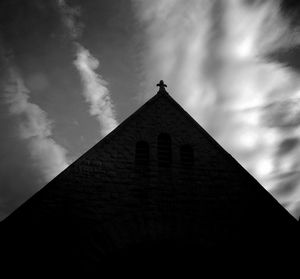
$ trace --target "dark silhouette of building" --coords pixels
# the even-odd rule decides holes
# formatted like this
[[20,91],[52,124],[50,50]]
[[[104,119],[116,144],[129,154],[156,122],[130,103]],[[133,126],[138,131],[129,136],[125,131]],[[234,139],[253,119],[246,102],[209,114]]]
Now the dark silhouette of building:
[[162,270],[170,275],[191,271],[201,273],[205,270],[226,272],[244,267],[247,272],[264,266],[274,270],[280,266],[293,266],[293,254],[298,248],[297,221],[186,112],[166,92],[165,85],[161,80],[158,93],[115,129],[20,207],[1,223],[2,254],[6,259],[2,262],[4,267],[12,266],[12,272],[27,272],[33,270],[41,274],[56,273],[101,273],[105,271],[122,275],[135,271],[142,276]]

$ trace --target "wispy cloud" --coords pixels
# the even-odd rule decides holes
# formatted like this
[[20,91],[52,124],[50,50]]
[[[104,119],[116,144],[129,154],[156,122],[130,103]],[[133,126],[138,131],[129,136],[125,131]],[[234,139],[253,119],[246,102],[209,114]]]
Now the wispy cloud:
[[66,155],[67,153],[65,149],[53,140],[52,136],[52,123],[48,118],[46,112],[42,110],[39,106],[29,101],[29,90],[25,87],[21,77],[16,70],[11,67],[9,73],[9,79],[5,87],[5,97],[11,114],[19,117],[19,135],[20,139],[28,140],[29,145],[29,149],[32,159],[32,161],[35,166],[42,174],[43,180],[44,183],[48,182],[68,166],[68,161]]
[[97,59],[92,56],[89,51],[81,46],[78,46],[77,59],[73,62],[80,73],[84,87],[84,95],[86,100],[90,105],[90,114],[96,116],[100,124],[102,137],[104,136],[114,129],[117,125],[117,121],[116,121],[113,107],[110,99],[106,81],[99,75],[95,71],[98,67],[99,63]]
[[[299,74],[275,61],[271,61],[268,55],[283,48],[287,49],[299,43],[299,38],[280,11],[280,1],[266,0],[268,1],[220,0],[209,1],[189,0],[185,1],[173,0],[133,1],[139,19],[145,27],[147,46],[143,54],[146,84],[151,85],[157,80],[164,79],[169,85],[169,90],[198,121],[230,152],[285,206],[295,215],[300,215],[300,209],[298,201],[300,193],[300,146],[298,141],[300,129],[300,111],[298,107],[300,92]],[[145,92],[153,92],[147,88]]]
[[83,95],[87,103],[89,103],[90,107],[89,111],[92,116],[96,116],[100,126],[100,132],[101,136],[105,136],[117,126],[117,122],[114,109],[107,85],[107,83],[96,71],[99,65],[99,61],[91,54],[89,50],[82,46],[78,41],[82,30],[82,25],[79,21],[78,18],[80,14],[80,9],[68,6],[64,0],[59,0],[58,2],[63,22],[75,47],[76,58],[74,64],[79,73],[80,74],[83,86]]

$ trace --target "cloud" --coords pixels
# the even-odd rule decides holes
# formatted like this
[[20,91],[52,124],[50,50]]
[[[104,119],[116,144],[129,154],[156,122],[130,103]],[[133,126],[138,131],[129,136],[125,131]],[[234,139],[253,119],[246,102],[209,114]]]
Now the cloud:
[[65,149],[54,141],[51,137],[52,133],[52,124],[47,117],[47,115],[38,105],[34,104],[29,101],[29,92],[25,86],[22,79],[15,69],[10,68],[9,80],[5,88],[5,97],[11,114],[19,117],[19,135],[20,139],[28,140],[30,153],[34,164],[36,167],[43,175],[44,183],[48,182],[68,166],[68,161],[66,155],[67,153]]
[[53,123],[49,119],[46,113],[37,105],[30,101],[30,92],[25,86],[22,77],[13,65],[13,55],[4,51],[4,49],[0,44],[0,59],[2,67],[0,73],[0,84],[2,93],[1,100],[1,105],[8,111],[9,115],[5,114],[7,122],[17,124],[17,130],[12,133],[11,129],[7,129],[1,137],[1,147],[0,174],[1,181],[0,188],[0,220],[5,218],[22,203],[36,192],[68,166],[67,151],[52,138]]
[[96,71],[99,65],[99,61],[84,47],[78,42],[82,28],[82,24],[78,20],[80,13],[80,9],[68,6],[64,0],[59,0],[58,5],[60,9],[62,20],[74,45],[76,57],[74,64],[80,75],[83,86],[83,95],[86,101],[90,105],[89,114],[96,117],[100,125],[100,135],[103,137],[113,130],[118,125],[116,118],[114,109],[106,82]]
[[133,1],[137,16],[145,30],[146,46],[142,54],[145,81],[145,92],[152,92],[150,86],[162,78],[168,85],[169,91],[198,122],[203,126],[253,175],[293,214],[299,212],[300,176],[300,146],[298,141],[288,141],[299,137],[300,112],[297,105],[300,99],[300,76],[290,68],[270,59],[270,54],[283,49],[287,50],[299,44],[298,30],[293,30],[289,21],[281,13],[279,1],[209,0],[193,0],[181,1],[177,0],[149,1]]
[[118,125],[115,116],[114,109],[109,96],[109,92],[106,86],[107,84],[100,75],[99,75],[94,71],[98,68],[99,62],[89,52],[89,51],[81,46],[78,46],[77,57],[74,63],[80,74],[84,87],[84,91],[83,93],[86,100],[90,105],[90,114],[96,116],[100,124],[101,130],[101,135],[104,136],[114,129]]
[[83,29],[83,25],[79,20],[80,14],[81,12],[79,7],[78,6],[74,7],[69,6],[65,1],[66,0],[58,0],[58,5],[60,9],[60,11],[62,15],[62,20],[67,30],[68,34],[71,38],[75,40],[79,38],[81,34]]

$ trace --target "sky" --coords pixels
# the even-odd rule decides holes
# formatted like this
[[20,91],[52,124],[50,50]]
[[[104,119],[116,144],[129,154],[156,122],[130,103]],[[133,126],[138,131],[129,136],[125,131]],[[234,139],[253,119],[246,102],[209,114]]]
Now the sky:
[[157,92],[156,83],[162,79],[166,82],[168,92],[178,102],[280,202],[297,219],[300,214],[300,51],[299,19],[300,5],[298,0],[154,0],[150,1],[142,0],[1,0],[0,6],[0,220],[6,218],[9,214],[117,126]]

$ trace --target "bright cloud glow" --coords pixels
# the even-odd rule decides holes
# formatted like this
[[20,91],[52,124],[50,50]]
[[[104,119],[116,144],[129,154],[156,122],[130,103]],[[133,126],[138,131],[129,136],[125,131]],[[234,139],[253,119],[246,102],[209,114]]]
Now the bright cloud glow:
[[300,111],[297,105],[300,87],[300,78],[298,74],[278,63],[266,59],[266,55],[280,49],[291,47],[299,41],[285,18],[281,15],[279,1],[270,0],[264,1],[224,0],[193,0],[181,1],[177,0],[147,1],[133,1],[139,20],[145,25],[147,48],[143,54],[146,80],[145,92],[152,92],[147,86],[153,85],[155,81],[162,79],[169,85],[169,91],[201,125],[205,128],[294,215],[300,215],[299,197],[300,193],[300,146],[298,142],[300,121]]

